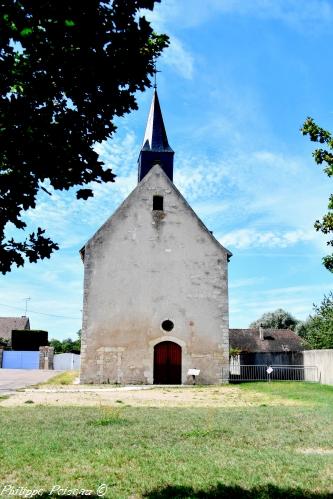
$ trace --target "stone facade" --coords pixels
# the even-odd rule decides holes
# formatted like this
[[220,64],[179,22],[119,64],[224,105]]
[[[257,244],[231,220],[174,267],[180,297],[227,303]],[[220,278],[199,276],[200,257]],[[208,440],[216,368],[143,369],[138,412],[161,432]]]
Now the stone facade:
[[54,348],[52,347],[46,346],[42,346],[40,347],[39,348],[39,369],[48,370],[53,370],[54,366],[53,367],[54,352]]
[[[201,369],[197,383],[219,383],[222,379],[222,366],[227,366],[229,361],[228,310],[228,259],[230,255],[206,228],[165,173],[157,163],[147,174],[114,214],[88,242],[83,251],[84,259],[84,296],[81,359],[81,383],[154,383],[154,347],[161,342],[169,341],[181,346],[181,383],[191,383],[193,379],[186,376],[189,368]],[[154,196],[163,197],[163,209],[153,210]],[[173,329],[167,332],[161,325],[166,320],[172,321]]]

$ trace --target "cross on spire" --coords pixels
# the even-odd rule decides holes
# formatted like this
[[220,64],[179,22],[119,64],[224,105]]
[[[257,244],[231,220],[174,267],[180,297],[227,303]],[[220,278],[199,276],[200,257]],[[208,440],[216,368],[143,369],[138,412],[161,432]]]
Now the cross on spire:
[[153,62],[154,69],[153,74],[154,72],[154,88],[156,91],[157,87],[157,73],[162,71],[158,70],[157,71],[156,64],[156,59],[154,59],[154,64]]

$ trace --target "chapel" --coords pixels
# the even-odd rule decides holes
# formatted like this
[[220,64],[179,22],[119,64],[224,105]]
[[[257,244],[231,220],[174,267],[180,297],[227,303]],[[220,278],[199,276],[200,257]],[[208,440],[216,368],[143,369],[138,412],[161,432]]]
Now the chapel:
[[80,383],[154,384],[183,384],[194,383],[188,370],[195,369],[200,371],[195,382],[205,384],[219,383],[229,375],[228,262],[231,254],[210,232],[173,183],[174,165],[174,152],[169,145],[157,92],[155,87],[143,141],[138,160],[138,184],[118,208],[82,248],[81,254],[84,264],[84,293]]

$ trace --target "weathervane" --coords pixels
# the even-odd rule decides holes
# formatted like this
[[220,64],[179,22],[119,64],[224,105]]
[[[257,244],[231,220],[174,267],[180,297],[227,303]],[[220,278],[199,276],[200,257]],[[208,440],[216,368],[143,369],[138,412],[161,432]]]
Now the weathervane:
[[154,75],[154,89],[157,89],[157,73],[162,71],[157,70],[156,65],[156,59],[155,57],[153,65],[154,69],[153,71]]

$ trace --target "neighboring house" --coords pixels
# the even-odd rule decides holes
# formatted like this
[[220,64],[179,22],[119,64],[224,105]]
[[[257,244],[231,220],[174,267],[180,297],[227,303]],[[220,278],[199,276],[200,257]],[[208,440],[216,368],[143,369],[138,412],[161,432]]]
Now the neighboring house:
[[231,357],[231,374],[240,374],[240,366],[251,365],[303,365],[303,350],[307,348],[306,342],[290,329],[267,329],[262,327],[254,329],[230,329],[229,333],[229,337]]
[[30,322],[28,317],[23,316],[21,317],[0,317],[0,338],[5,338],[3,339],[11,340],[12,332],[14,330],[30,330]]
[[223,379],[223,367],[229,365],[228,295],[228,262],[231,255],[203,224],[173,183],[173,152],[168,142],[158,98],[155,90],[150,111],[143,145],[138,159],[138,185],[116,211],[87,243],[81,251],[84,267],[84,295],[80,381],[86,383],[138,383],[175,384],[192,382],[192,376],[188,377],[188,369],[200,369],[198,383],[217,383]]
[[47,332],[43,331],[30,329],[30,322],[28,317],[0,317],[0,337],[10,341],[11,348],[7,349],[0,346],[0,368],[9,369],[53,369],[53,348],[48,348]]

